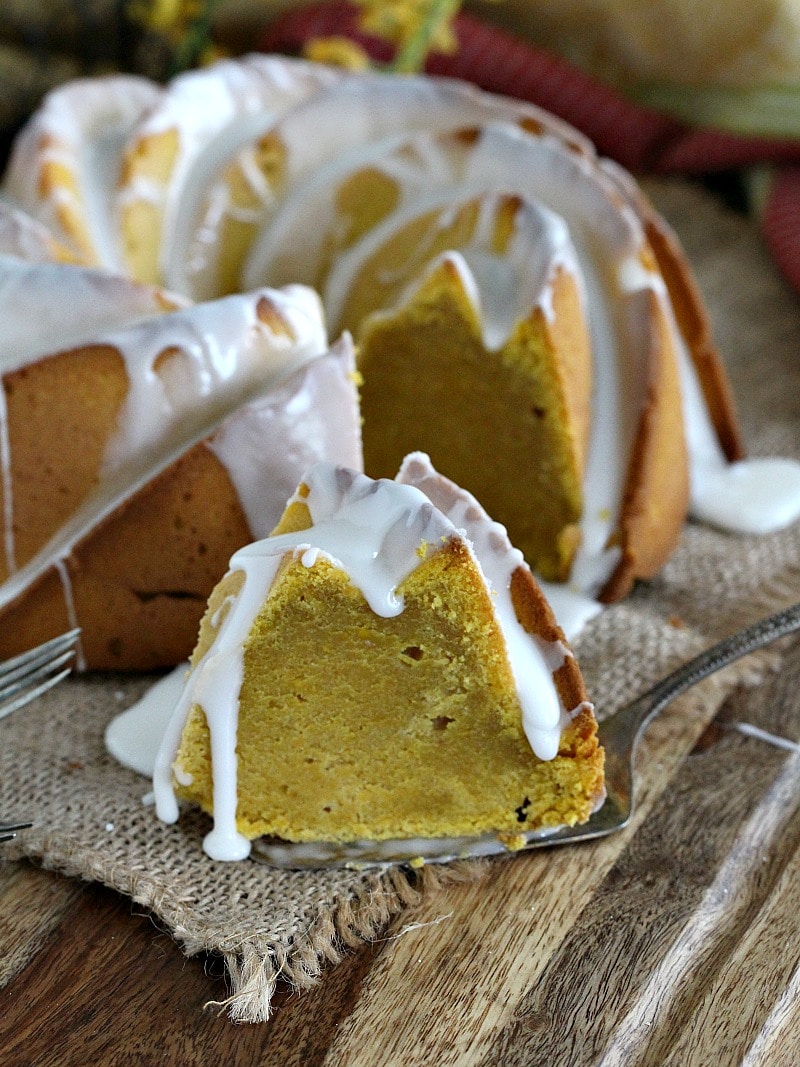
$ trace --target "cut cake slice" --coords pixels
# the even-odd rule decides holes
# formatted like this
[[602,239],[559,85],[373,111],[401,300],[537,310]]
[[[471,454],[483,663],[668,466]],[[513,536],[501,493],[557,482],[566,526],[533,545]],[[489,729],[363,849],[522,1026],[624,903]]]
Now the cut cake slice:
[[495,833],[508,848],[522,847],[528,833],[587,820],[603,796],[603,754],[597,743],[595,718],[576,662],[522,556],[471,496],[437,474],[424,454],[408,457],[397,480],[374,480],[346,468],[319,463],[305,478],[272,536],[234,554],[230,569],[211,596],[185,689],[163,739],[154,779],[158,815],[167,822],[178,819],[177,795],[213,813],[215,824],[204,845],[214,859],[237,859],[249,854],[250,839],[270,834],[292,842],[341,842],[466,837]]

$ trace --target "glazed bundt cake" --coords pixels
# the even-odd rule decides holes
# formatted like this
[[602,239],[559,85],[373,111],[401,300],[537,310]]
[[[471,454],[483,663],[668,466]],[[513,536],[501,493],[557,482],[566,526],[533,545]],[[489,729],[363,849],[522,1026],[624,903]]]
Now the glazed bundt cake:
[[[175,347],[247,345],[254,322],[233,342],[214,309],[259,308],[264,287],[309,284],[321,293],[331,337],[346,329],[356,335],[367,474],[389,477],[408,450],[425,449],[441,472],[473,492],[507,529],[537,572],[580,600],[583,615],[657,571],[676,544],[691,496],[697,512],[725,524],[739,520],[714,505],[730,466],[743,453],[729,391],[700,301],[676,241],[628,176],[597,158],[586,138],[537,108],[443,79],[345,73],[281,57],[251,56],[183,75],[164,87],[124,76],[78,81],[53,92],[17,139],[5,180],[0,235],[10,279],[23,259],[64,276],[68,293],[80,276],[109,294],[115,285],[128,312],[117,322],[103,318],[115,300],[61,300],[55,334],[42,316],[30,316],[35,343],[26,353],[24,323],[5,383],[10,420],[23,384],[84,360],[83,378],[108,380],[75,422],[103,421],[79,489],[51,492],[50,517],[43,524],[11,496],[24,445],[3,437],[6,558],[28,544],[40,567],[65,571],[63,548],[81,539],[53,531],[53,523],[81,524],[67,516],[103,472],[119,464],[114,509],[143,487],[132,475],[139,461],[155,474],[166,468],[152,408],[134,433],[117,432],[115,419],[142,399],[141,384],[112,352],[150,337],[142,367],[159,365],[166,378],[180,374],[185,357],[167,358]],[[40,572],[26,563],[0,593],[0,621]],[[211,373],[207,409],[219,421],[240,398]],[[304,331],[277,327],[280,344],[300,347],[270,382],[309,358]],[[328,439],[320,457],[355,465],[350,432],[344,454]],[[327,346],[320,323],[312,331],[317,355]],[[191,322],[195,340],[171,328]],[[151,346],[155,321],[163,349]],[[49,461],[38,449],[32,470]],[[80,344],[89,355],[64,356]]]
[[586,820],[602,798],[602,751],[598,748],[594,716],[575,660],[523,558],[473,497],[436,473],[425,455],[409,456],[396,481],[377,480],[333,464],[316,464],[305,477],[272,536],[235,553],[228,572],[210,598],[186,686],[163,740],[154,777],[158,815],[170,822],[178,817],[176,794],[200,805],[215,817],[204,847],[216,859],[242,858],[252,838],[270,834],[294,842],[470,837],[494,832],[509,848],[522,847],[529,833]]

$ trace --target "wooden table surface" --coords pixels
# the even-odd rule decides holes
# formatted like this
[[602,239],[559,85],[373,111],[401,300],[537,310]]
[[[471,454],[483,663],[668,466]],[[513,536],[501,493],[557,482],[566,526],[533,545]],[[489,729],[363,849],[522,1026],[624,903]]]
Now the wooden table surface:
[[[800,641],[788,640],[782,667],[755,688],[734,691],[713,719],[678,702],[653,725],[638,758],[640,810],[632,828],[605,841],[486,862],[474,880],[439,889],[330,971],[310,993],[279,992],[273,1019],[268,1024],[235,1026],[204,1004],[226,994],[222,964],[212,957],[187,959],[147,914],[110,891],[20,864],[0,864],[0,952],[18,954],[20,971],[0,995],[0,1065],[183,1065],[196,1063],[314,1065],[571,1065],[797,1065],[800,1052],[800,754],[745,736],[731,724],[745,721],[791,739],[800,739]],[[13,942],[5,918],[13,912],[17,918]]]

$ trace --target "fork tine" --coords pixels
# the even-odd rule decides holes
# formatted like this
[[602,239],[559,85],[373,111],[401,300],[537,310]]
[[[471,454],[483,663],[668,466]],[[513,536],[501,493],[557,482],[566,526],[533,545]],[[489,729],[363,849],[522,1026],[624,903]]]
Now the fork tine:
[[20,823],[0,825],[0,843],[14,840],[18,831],[29,828],[33,825],[31,822],[22,822]]
[[74,647],[81,629],[73,629],[0,664],[0,686],[6,682],[10,682],[21,674],[33,669],[41,663],[48,662],[60,652]]
[[42,694],[62,680],[71,672],[71,666],[66,666],[75,654],[75,646],[81,630],[74,629],[13,658],[0,665],[0,720]]
[[24,671],[19,668],[13,672],[13,676],[4,678],[0,674],[0,709],[4,706],[5,702],[23,690],[29,689],[41,680],[48,678],[52,673],[68,663],[74,657],[74,649],[69,649],[54,658],[40,663],[31,663]]
[[[67,667],[54,676],[46,678],[42,683],[31,689],[26,689],[7,705],[0,704],[0,719],[4,718],[19,708],[35,699],[57,684],[71,673],[71,667]],[[14,693],[20,689],[20,685],[14,686]]]

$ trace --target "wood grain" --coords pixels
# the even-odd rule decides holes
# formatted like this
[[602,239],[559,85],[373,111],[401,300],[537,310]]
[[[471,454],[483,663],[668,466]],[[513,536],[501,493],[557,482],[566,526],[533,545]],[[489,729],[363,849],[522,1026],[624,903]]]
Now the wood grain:
[[708,731],[704,713],[677,706],[653,726],[639,763],[641,807],[634,827],[608,841],[489,862],[480,881],[450,886],[431,896],[330,972],[318,987],[300,996],[280,991],[270,1024],[236,1027],[205,1003],[225,997],[221,962],[213,958],[184,959],[172,941],[128,900],[98,886],[78,884],[24,864],[0,866],[0,915],[23,914],[23,940],[9,944],[9,925],[0,922],[0,951],[28,961],[0,996],[0,1067],[192,1063],[215,1059],[228,1065],[279,1064],[288,1067],[362,1067],[372,1065],[606,1065],[795,1064],[800,1058],[798,995],[800,991],[800,793],[796,788],[800,757],[725,729],[726,720],[743,719],[789,737],[800,736],[800,643],[787,650],[786,669],[758,690],[738,692]]

